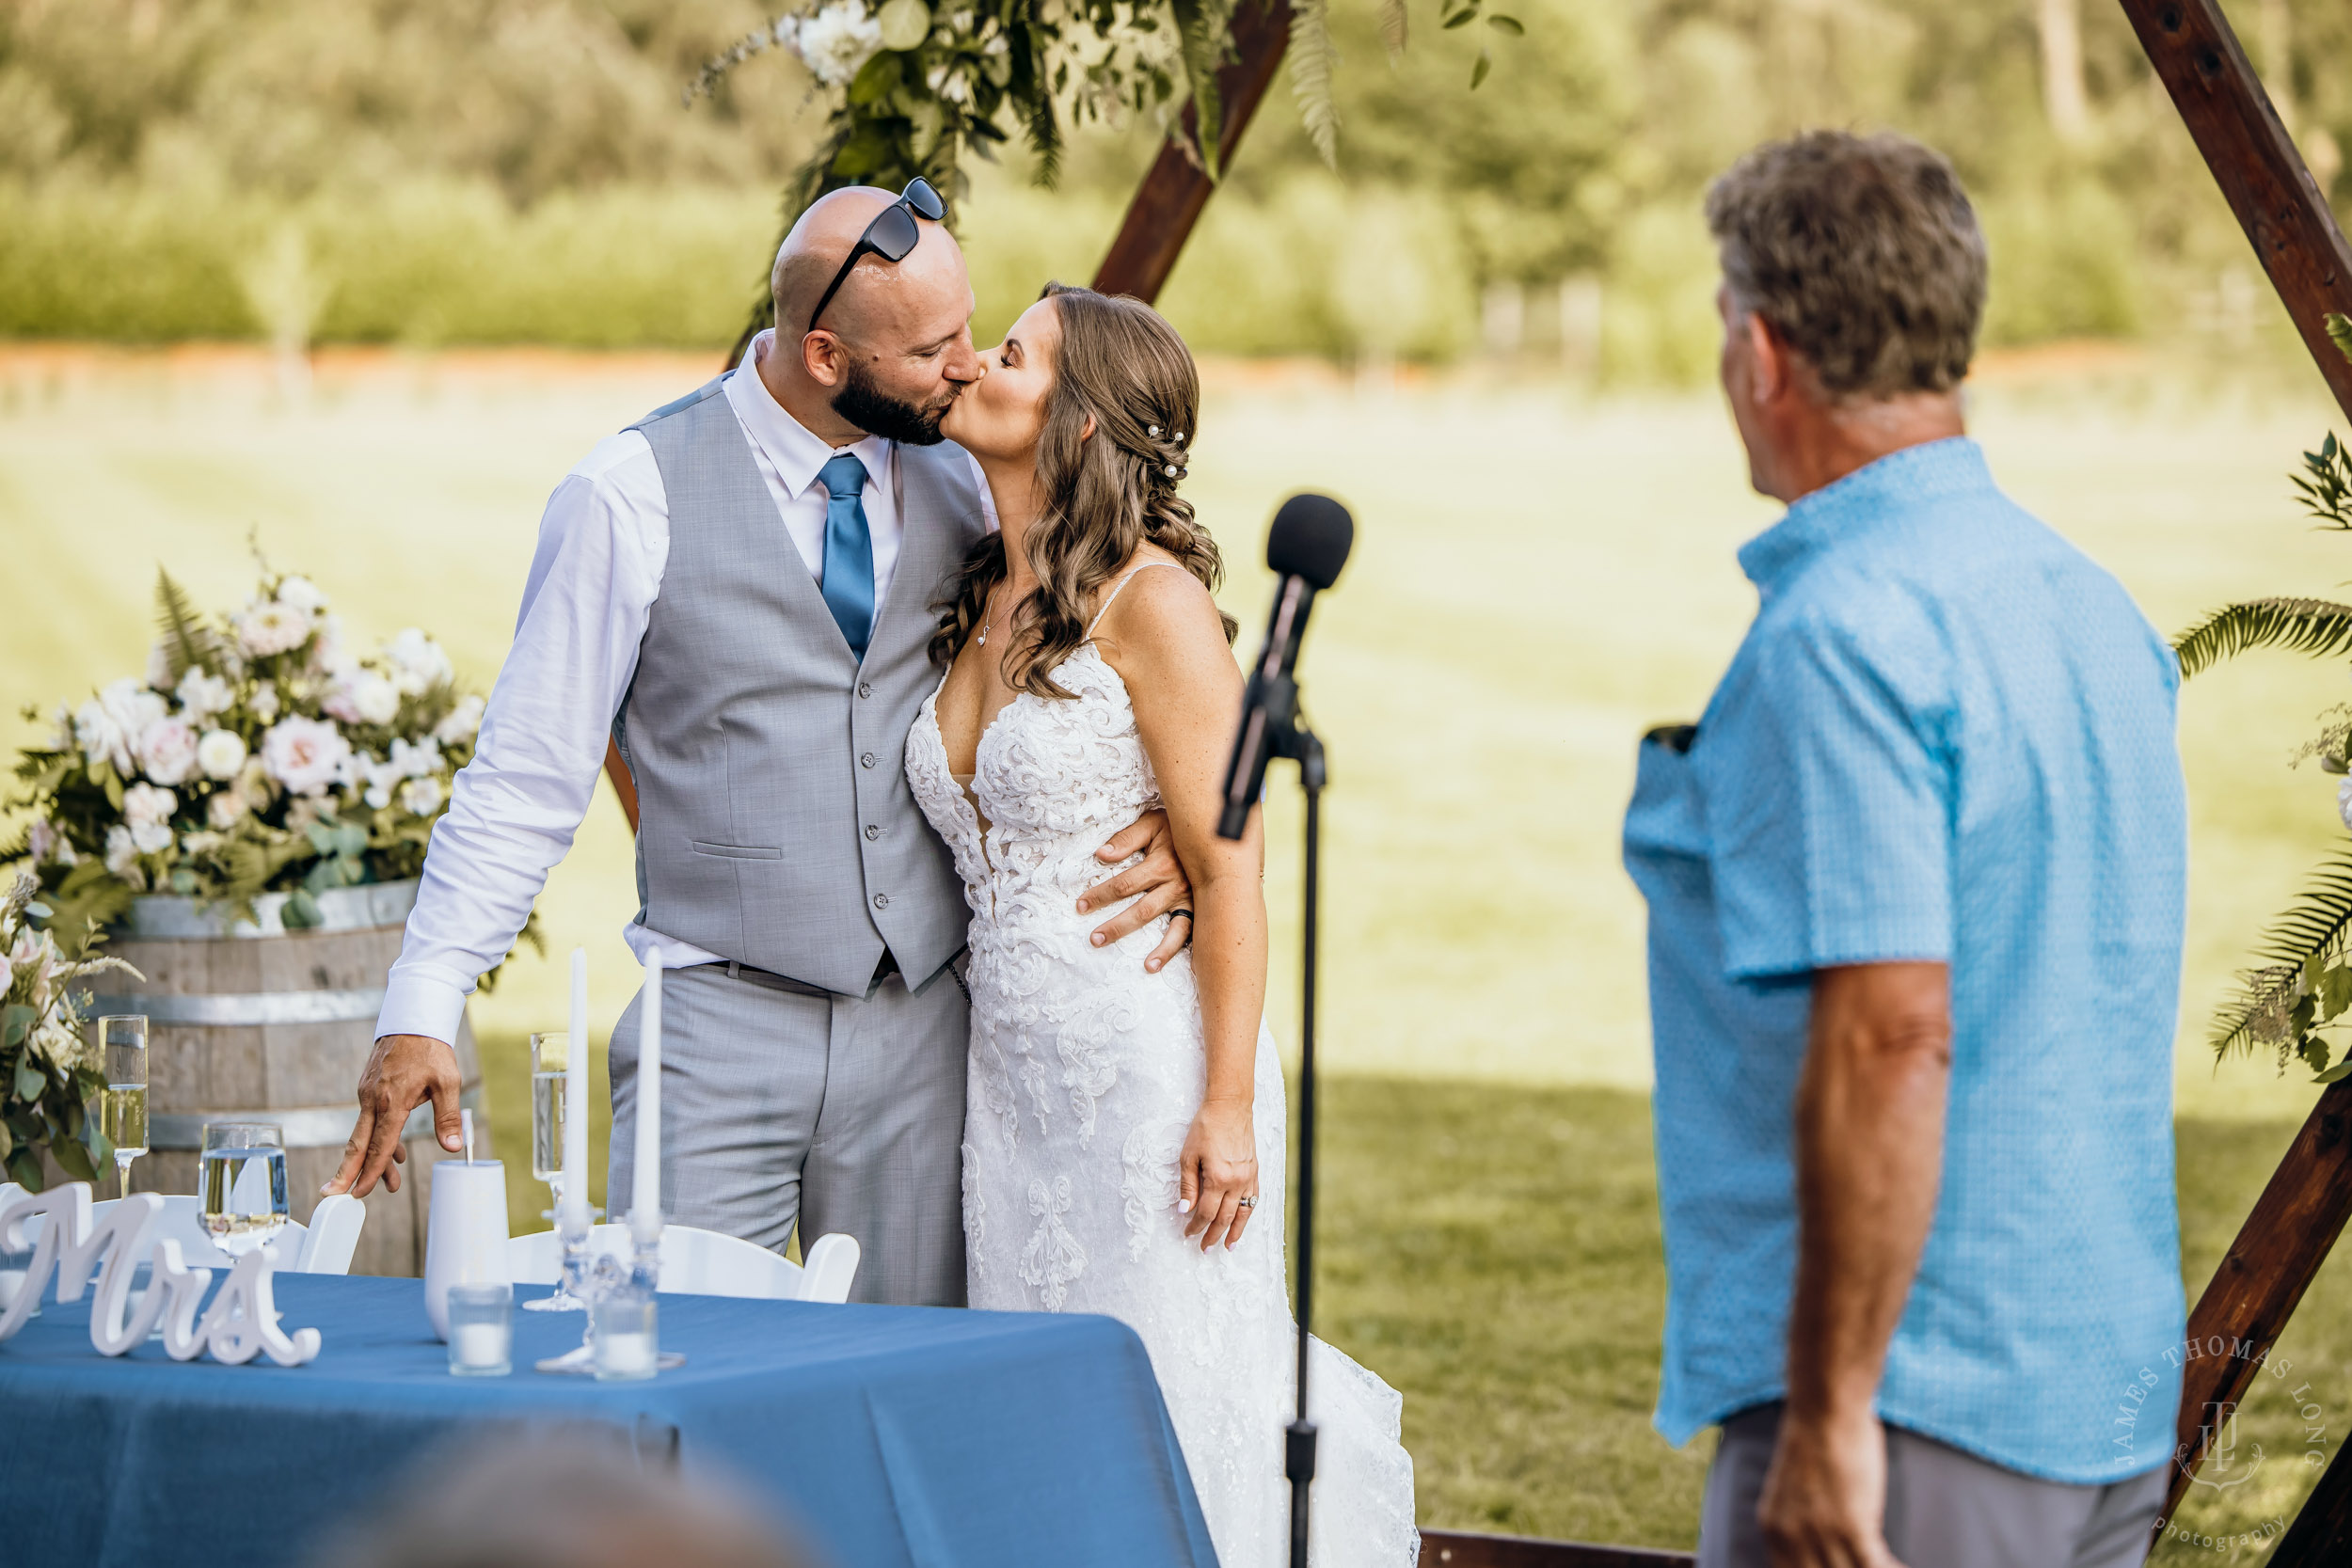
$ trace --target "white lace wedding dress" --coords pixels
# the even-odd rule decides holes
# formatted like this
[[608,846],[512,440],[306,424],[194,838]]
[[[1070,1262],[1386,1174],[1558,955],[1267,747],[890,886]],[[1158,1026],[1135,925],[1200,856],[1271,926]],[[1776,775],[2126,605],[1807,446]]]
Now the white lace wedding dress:
[[[1129,1323],[1147,1346],[1223,1568],[1278,1568],[1287,1560],[1289,1492],[1282,1471],[1283,1429],[1292,1417],[1295,1343],[1284,1276],[1285,1096],[1276,1048],[1262,1025],[1256,1058],[1255,1117],[1262,1199],[1241,1244],[1202,1254],[1176,1210],[1178,1155],[1204,1093],[1206,1063],[1200,1010],[1188,954],[1150,974],[1142,961],[1165,932],[1165,918],[1119,943],[1095,949],[1088,937],[1107,912],[1075,913],[1079,894],[1107,874],[1093,851],[1159,800],[1122,680],[1089,643],[1055,672],[1074,701],[1018,694],[980,738],[972,800],[949,772],[931,697],[919,712],[907,742],[907,772],[917,802],[951,847],[970,902],[972,1033],[962,1181],[970,1306],[982,1309],[1103,1312]],[[1310,1354],[1311,1415],[1321,1432],[1312,1515],[1312,1561],[1319,1568],[1412,1568],[1418,1558],[1410,1459],[1399,1443],[1400,1397],[1364,1368],[1318,1340]]]

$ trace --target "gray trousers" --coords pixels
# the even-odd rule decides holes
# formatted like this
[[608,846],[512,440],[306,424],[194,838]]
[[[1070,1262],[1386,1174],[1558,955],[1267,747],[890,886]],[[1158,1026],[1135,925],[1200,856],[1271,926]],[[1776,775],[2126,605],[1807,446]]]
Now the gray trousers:
[[[1890,1426],[1886,1429],[1888,1473],[1884,1535],[1890,1550],[1906,1568],[2135,1568],[2146,1559],[2166,1492],[2168,1466],[2106,1485],[2076,1485],[2028,1478],[1916,1433]],[[1697,1558],[1699,1568],[1764,1568],[1769,1559],[1756,1513],[1780,1425],[1783,1405],[1775,1402],[1743,1411],[1724,1422],[1704,1497]]]
[[[943,972],[913,994],[895,974],[865,998],[804,995],[772,990],[707,966],[667,972],[663,986],[661,1179],[666,1219],[739,1237],[782,1254],[798,1222],[805,1243],[842,1231],[858,1239],[862,1255],[851,1299],[898,1305],[963,1306],[965,1294],[961,1166],[968,1037],[968,1005],[953,975]],[[608,1190],[612,1219],[625,1218],[633,1180],[641,994],[628,1008],[611,1038],[612,1132]]]

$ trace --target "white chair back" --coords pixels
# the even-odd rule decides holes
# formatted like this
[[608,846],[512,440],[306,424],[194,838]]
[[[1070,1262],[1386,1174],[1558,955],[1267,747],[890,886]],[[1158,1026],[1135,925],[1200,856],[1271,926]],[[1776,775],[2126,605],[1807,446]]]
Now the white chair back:
[[[346,1275],[365,1220],[365,1204],[344,1194],[321,1198],[309,1226],[290,1220],[276,1241],[280,1258],[291,1259],[286,1272],[334,1275]],[[202,1226],[199,1200],[195,1195],[162,1195],[164,1206],[146,1240],[150,1248],[156,1240],[171,1239],[180,1243],[183,1261],[189,1266],[227,1270],[236,1259],[219,1250]],[[24,1193],[22,1188],[10,1184],[0,1187],[0,1210]],[[103,1200],[93,1205],[93,1218],[102,1217],[120,1200]],[[28,1239],[38,1238],[42,1219],[37,1218],[28,1227]]]
[[[855,1238],[840,1233],[824,1236],[809,1247],[804,1264],[797,1265],[769,1250],[723,1233],[670,1224],[662,1231],[658,1290],[672,1292],[838,1304],[847,1302],[862,1254]],[[509,1270],[516,1284],[555,1284],[561,1273],[561,1239],[553,1230],[516,1236],[509,1241]],[[632,1245],[626,1225],[611,1224],[594,1227],[589,1242],[593,1250],[627,1260]]]

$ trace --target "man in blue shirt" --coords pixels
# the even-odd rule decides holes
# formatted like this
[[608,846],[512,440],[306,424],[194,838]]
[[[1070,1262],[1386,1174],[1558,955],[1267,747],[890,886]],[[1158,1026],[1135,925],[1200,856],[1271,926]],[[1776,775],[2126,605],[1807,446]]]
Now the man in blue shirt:
[[1759,491],[1789,503],[1786,517],[1740,552],[1760,596],[1756,619],[1699,722],[1648,737],[1625,832],[1627,863],[1648,902],[1660,1184],[1670,1281],[1658,1426],[1675,1443],[1722,1425],[1701,1523],[1701,1564],[2099,1568],[2141,1561],[2166,1489],[2185,1324],[2173,1193],[2170,1083],[2185,903],[2185,807],[2174,733],[2175,661],[2114,578],[2001,494],[1963,426],[1961,394],[1986,290],[1985,246],[1957,177],[1938,155],[1899,137],[1815,133],[1754,151],[1715,184],[1707,206],[1724,268],[1722,377]]

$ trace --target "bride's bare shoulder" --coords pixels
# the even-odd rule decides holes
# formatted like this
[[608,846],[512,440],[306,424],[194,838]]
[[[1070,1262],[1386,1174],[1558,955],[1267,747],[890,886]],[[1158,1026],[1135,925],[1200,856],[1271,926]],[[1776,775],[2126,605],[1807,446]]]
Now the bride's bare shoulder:
[[1152,660],[1195,657],[1212,647],[1223,662],[1231,664],[1221,614],[1207,587],[1182,562],[1155,546],[1144,546],[1109,582],[1093,636],[1099,648],[1115,668],[1126,657]]

